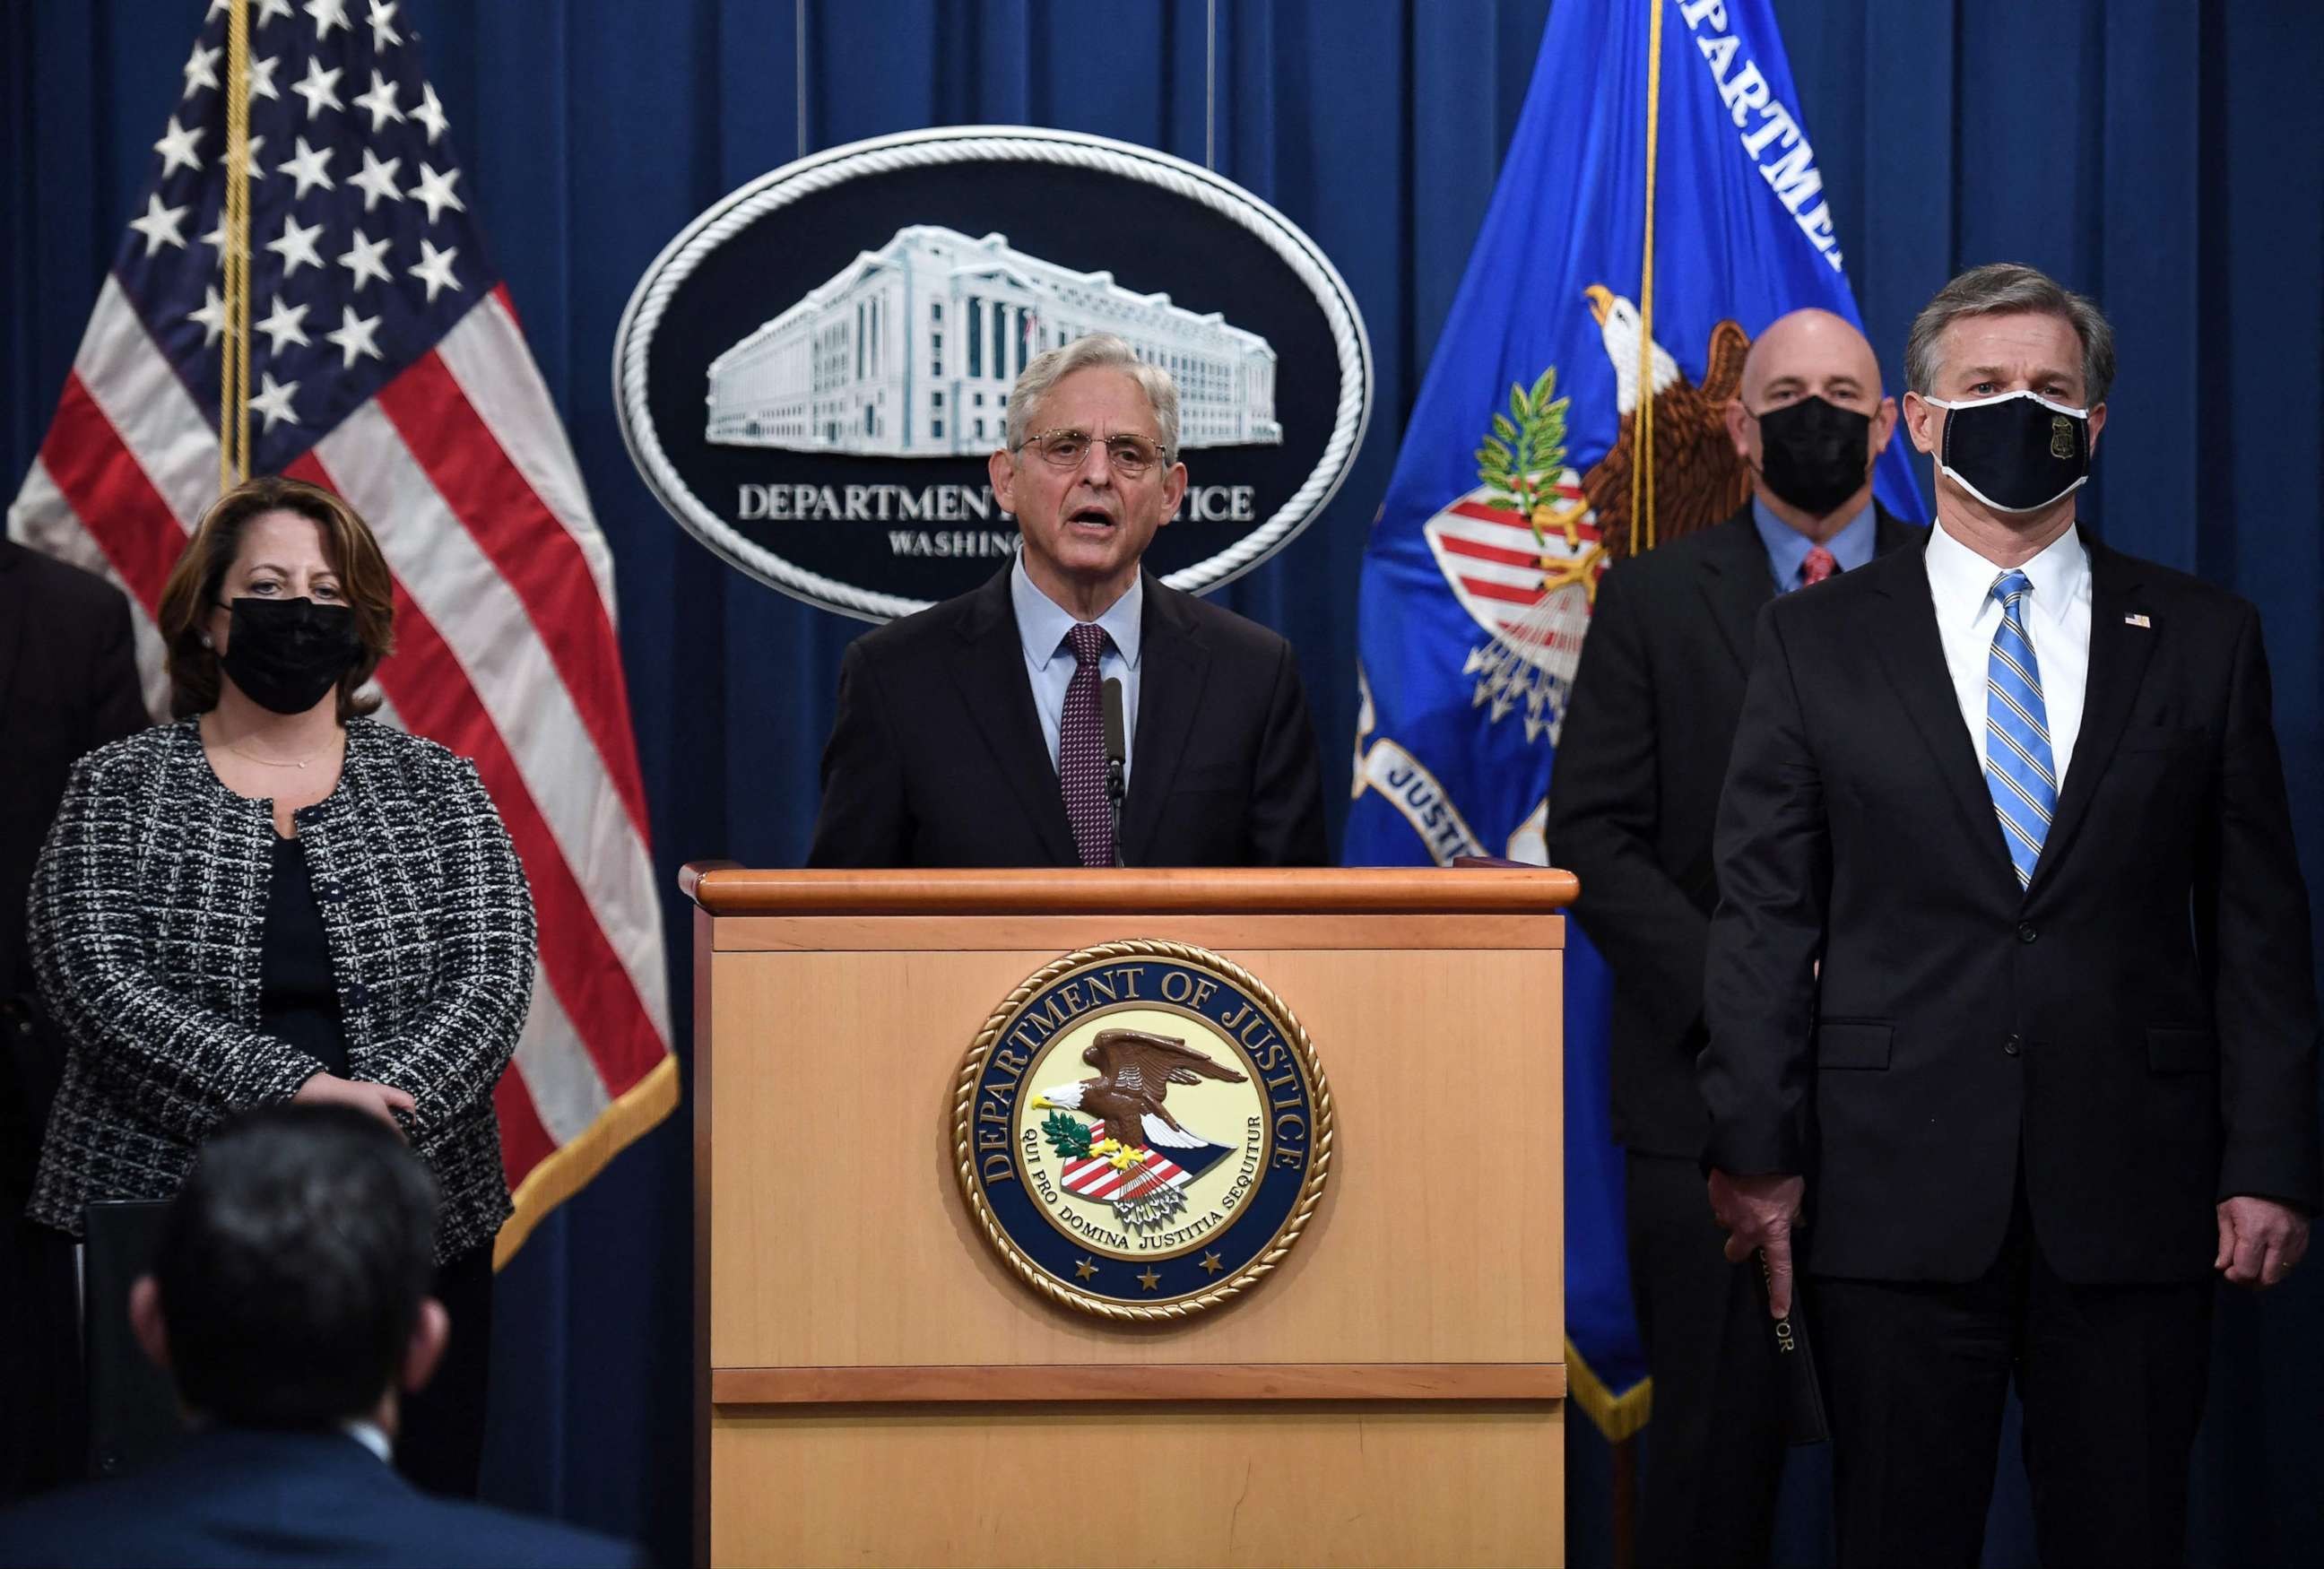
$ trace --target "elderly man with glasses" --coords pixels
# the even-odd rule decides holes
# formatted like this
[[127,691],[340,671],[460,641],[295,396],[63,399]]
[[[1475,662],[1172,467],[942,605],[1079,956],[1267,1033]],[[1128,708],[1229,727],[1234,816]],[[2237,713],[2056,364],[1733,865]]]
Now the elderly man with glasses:
[[[1025,367],[1010,397],[1006,447],[990,457],[992,489],[1024,536],[1016,562],[978,589],[870,632],[847,650],[822,772],[823,801],[808,863],[818,867],[1318,865],[1327,854],[1317,745],[1295,655],[1281,636],[1167,586],[1141,569],[1142,554],[1184,499],[1188,473],[1178,458],[1178,394],[1171,378],[1117,337],[1097,334],[1046,352]],[[1120,683],[1120,746],[1107,745],[1108,684]],[[1123,793],[1114,798],[1110,764],[1118,760]]]

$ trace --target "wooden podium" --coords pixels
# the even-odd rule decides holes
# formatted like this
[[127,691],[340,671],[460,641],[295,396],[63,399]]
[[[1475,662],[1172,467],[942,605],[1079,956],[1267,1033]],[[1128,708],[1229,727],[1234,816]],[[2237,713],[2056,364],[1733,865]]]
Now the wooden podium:
[[[1562,954],[1571,874],[1540,869],[874,872],[773,872],[689,866],[682,884],[696,901],[696,1557],[712,1564],[1146,1568],[1556,1564],[1563,1556]],[[1013,1275],[969,1214],[954,1155],[954,1088],[965,1052],[1001,999],[1061,955],[1139,938],[1207,948],[1265,983],[1305,1028],[1327,1081],[1336,1124],[1321,1204],[1280,1266],[1230,1301],[1171,1324],[1115,1324],[1051,1304]]]

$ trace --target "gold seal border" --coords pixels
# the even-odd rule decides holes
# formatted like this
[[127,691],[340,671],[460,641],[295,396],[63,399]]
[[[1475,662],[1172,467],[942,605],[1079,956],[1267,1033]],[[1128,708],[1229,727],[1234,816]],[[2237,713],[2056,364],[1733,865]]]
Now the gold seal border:
[[[1299,1238],[1320,1202],[1331,1161],[1334,1123],[1330,1090],[1314,1047],[1303,1026],[1271,989],[1240,966],[1204,947],[1157,939],[1123,939],[1078,950],[1048,964],[1011,991],[992,1013],[965,1055],[957,1085],[954,1118],[956,1171],[964,1201],[991,1248],[1020,1279],[1053,1302],[1102,1318],[1131,1322],[1179,1321],[1222,1303],[1272,1272]],[[1002,1029],[1034,995],[1078,969],[1108,960],[1152,956],[1213,968],[1258,1001],[1269,1021],[1295,1049],[1306,1076],[1314,1126],[1309,1169],[1294,1208],[1271,1239],[1240,1272],[1198,1293],[1146,1305],[1123,1303],[1076,1291],[1040,1268],[998,1223],[977,1186],[973,1143],[976,1090]]]

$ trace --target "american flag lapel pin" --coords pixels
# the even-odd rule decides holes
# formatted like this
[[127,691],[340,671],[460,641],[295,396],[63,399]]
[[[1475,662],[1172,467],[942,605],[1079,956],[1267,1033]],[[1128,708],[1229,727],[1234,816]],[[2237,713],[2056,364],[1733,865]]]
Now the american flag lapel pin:
[[2135,613],[2126,614],[2124,621],[2126,625],[2142,629],[2152,630],[2152,623],[2150,617],[2144,614]]

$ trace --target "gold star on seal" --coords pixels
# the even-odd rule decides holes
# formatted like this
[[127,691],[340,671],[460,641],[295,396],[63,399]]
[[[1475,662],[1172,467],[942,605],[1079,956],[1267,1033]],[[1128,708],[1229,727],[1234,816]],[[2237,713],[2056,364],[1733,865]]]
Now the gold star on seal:
[[1146,1289],[1150,1291],[1157,1288],[1160,1278],[1150,1267],[1138,1277]]
[[1098,1268],[1089,1258],[1084,1258],[1076,1261],[1075,1268],[1076,1279],[1086,1281],[1098,1272]]
[[1207,1251],[1201,1261],[1201,1267],[1213,1276],[1224,1268],[1219,1255],[1213,1251]]

